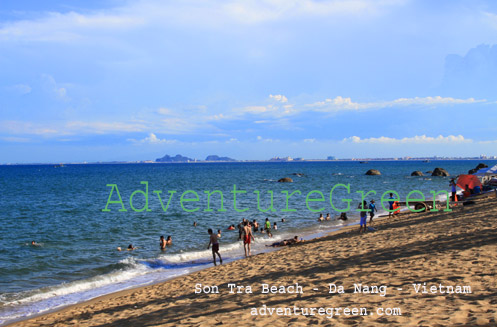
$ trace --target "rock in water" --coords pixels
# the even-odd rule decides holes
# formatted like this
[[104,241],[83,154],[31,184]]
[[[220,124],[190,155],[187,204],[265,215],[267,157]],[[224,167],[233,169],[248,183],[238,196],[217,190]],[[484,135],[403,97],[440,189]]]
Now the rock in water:
[[436,167],[431,176],[450,176],[450,175],[445,169]]
[[483,163],[479,163],[475,168],[479,170],[479,169],[484,168],[488,168],[488,165],[487,165]]
[[411,176],[424,176],[424,174],[420,171],[415,171],[411,173]]
[[367,175],[381,175],[380,171],[375,169],[371,169],[367,171],[366,174]]
[[479,171],[477,170],[484,168],[488,168],[488,165],[487,165],[483,163],[479,163],[476,167],[468,171],[468,174],[473,174],[477,172]]
[[282,178],[277,181],[279,182],[292,182],[294,181],[290,178],[286,177],[284,178]]

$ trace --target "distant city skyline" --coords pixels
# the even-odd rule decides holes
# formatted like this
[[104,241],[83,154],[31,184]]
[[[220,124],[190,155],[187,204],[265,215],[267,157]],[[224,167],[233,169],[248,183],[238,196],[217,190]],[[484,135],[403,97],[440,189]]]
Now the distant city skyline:
[[240,1],[93,1],[32,0],[0,4],[0,71],[0,163],[128,161],[154,160],[166,154],[200,158],[215,154],[242,160],[267,160],[272,157],[335,158],[472,157],[497,156],[497,4],[493,1],[325,0],[282,1],[278,0]]

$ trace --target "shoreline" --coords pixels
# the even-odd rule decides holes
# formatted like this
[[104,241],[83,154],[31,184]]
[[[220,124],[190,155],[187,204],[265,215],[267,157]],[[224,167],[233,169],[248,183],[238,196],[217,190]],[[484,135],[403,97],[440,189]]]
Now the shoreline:
[[[355,252],[363,246],[381,248],[378,243],[372,244],[368,238],[375,238],[382,233],[388,239],[395,238],[395,233],[401,230],[413,233],[412,229],[426,223],[437,225],[439,234],[432,238],[435,243],[441,237],[453,235],[447,231],[443,233],[438,219],[453,220],[452,216],[465,220],[474,212],[490,215],[488,207],[495,206],[497,200],[491,196],[484,199],[475,199],[477,203],[467,208],[463,206],[456,207],[453,212],[449,213],[440,212],[415,214],[411,213],[402,213],[396,217],[391,219],[387,217],[376,217],[374,226],[378,230],[359,236],[355,225],[344,226],[339,230],[322,237],[313,239],[294,246],[280,248],[276,251],[272,251],[254,255],[250,258],[233,261],[221,266],[208,268],[152,285],[125,290],[101,296],[88,301],[72,305],[26,319],[9,323],[5,326],[32,326],[48,322],[55,323],[85,325],[89,326],[99,324],[91,318],[94,312],[98,312],[107,316],[111,314],[108,318],[125,316],[134,317],[129,325],[134,321],[135,325],[141,322],[157,319],[160,324],[168,324],[162,318],[151,316],[149,311],[156,307],[161,306],[163,297],[166,303],[168,298],[178,305],[208,299],[222,306],[231,306],[223,298],[236,295],[193,294],[193,281],[205,281],[214,283],[218,275],[229,276],[229,272],[234,271],[232,281],[237,283],[236,276],[241,280],[247,280],[244,273],[250,275],[249,281],[256,284],[266,278],[270,282],[286,278],[277,272],[286,267],[287,263],[285,258],[299,256],[302,260],[320,263],[319,257],[321,253],[333,251],[339,252],[343,255],[340,261],[348,266],[344,258],[352,257],[357,261],[361,261]],[[307,266],[294,270],[295,279],[291,282],[300,281],[306,285],[310,280],[315,283],[315,278],[308,277],[309,272],[323,276],[323,279],[329,279],[325,271]],[[277,324],[287,321],[288,317],[263,316],[254,318],[249,315],[246,318],[267,323],[268,319]],[[178,320],[174,321],[188,324],[211,320],[217,316],[215,311],[211,313],[206,312],[206,318],[198,315],[190,322]],[[429,240],[426,235],[414,233],[414,237],[424,241],[419,246],[428,249],[427,244]],[[260,298],[261,294],[242,294],[249,303],[256,298]],[[192,318],[191,312],[174,310],[178,316],[182,314]],[[361,271],[353,268],[358,282],[360,281]],[[271,267],[264,268],[261,262],[273,262]],[[281,298],[279,294],[265,299],[270,302],[274,298]],[[74,316],[79,317],[74,323],[66,318]],[[492,267],[488,267],[495,277],[495,262]],[[126,325],[127,320],[117,320],[119,325]],[[229,278],[222,278],[217,283],[222,282],[224,286]],[[480,241],[477,234],[474,234],[472,241]],[[370,265],[378,265],[374,260],[367,260]],[[406,253],[398,253],[398,258],[404,258]],[[381,256],[388,256],[389,252],[381,251]],[[481,219],[488,220],[488,218],[472,217],[468,219]],[[185,292],[185,286],[190,284],[189,290]],[[285,303],[289,301],[282,299],[278,302]],[[258,268],[262,268],[262,274],[258,273]],[[302,257],[302,251],[309,252]],[[495,249],[495,242],[490,244]],[[273,271],[275,265],[279,270]],[[409,271],[409,266],[403,269]],[[242,314],[248,314],[247,309]],[[234,317],[224,317],[228,320]],[[111,323],[116,325],[116,319]],[[338,264],[331,265],[338,268]],[[313,298],[305,296],[307,300]],[[376,323],[373,319],[369,323]],[[139,312],[133,313],[137,308]],[[116,307],[116,302],[121,304]],[[341,279],[347,280],[347,276]],[[144,320],[137,318],[142,316]],[[476,227],[474,222],[471,226]],[[338,246],[334,243],[339,241]],[[482,228],[478,223],[478,228]],[[265,270],[269,270],[270,274]]]
[[[204,264],[196,266],[194,270],[183,274],[165,278],[158,281],[151,281],[143,286],[143,283],[131,286],[131,287],[99,295],[95,297],[84,300],[80,302],[64,304],[50,309],[21,318],[17,318],[0,324],[0,326],[4,327],[13,325],[42,316],[63,311],[72,307],[83,305],[87,303],[91,303],[100,299],[106,299],[123,294],[127,294],[131,291],[166,283],[175,279],[180,278],[214,267],[211,262],[206,267]],[[336,233],[340,233],[341,231],[358,226],[359,220],[354,217],[350,219],[343,225],[329,225],[326,223],[335,222],[338,220],[327,221],[315,224],[311,227],[306,228],[300,236],[306,241],[317,239]],[[282,235],[280,234],[273,238],[264,238],[262,242],[266,244],[251,243],[254,245],[259,245],[257,249],[252,248],[252,257],[258,255],[278,251],[283,247],[269,247],[267,244],[271,244],[275,241],[280,241],[284,239],[293,237],[294,233],[286,230]],[[225,264],[246,259],[243,255],[243,247],[237,252],[232,249],[225,252],[233,256],[223,260]],[[324,230],[317,231],[316,228],[324,225],[322,224],[327,224]],[[242,241],[224,244],[224,246],[231,246]],[[257,241],[261,236],[257,232]],[[377,219],[382,216],[376,216]]]

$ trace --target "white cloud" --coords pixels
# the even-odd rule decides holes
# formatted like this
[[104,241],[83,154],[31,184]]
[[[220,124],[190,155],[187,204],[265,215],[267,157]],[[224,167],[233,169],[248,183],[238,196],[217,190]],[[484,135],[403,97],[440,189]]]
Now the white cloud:
[[78,133],[101,134],[115,133],[128,132],[139,132],[144,130],[148,127],[145,124],[141,123],[115,122],[107,122],[95,121],[91,122],[77,121],[71,121],[66,123],[64,127],[65,133],[71,134],[76,132]]
[[31,92],[32,90],[31,86],[30,86],[26,84],[18,84],[5,88],[8,90],[21,95],[27,94]]
[[33,20],[22,20],[4,24],[0,31],[0,40],[7,41],[14,41],[18,40],[29,41],[56,42],[66,42],[80,40],[85,40],[85,35],[89,32],[95,33],[107,30],[124,29],[128,29],[144,23],[143,17],[138,17],[122,12],[111,13],[107,12],[100,12],[88,14],[82,14],[74,12],[64,13],[47,13],[45,17]]
[[150,133],[148,137],[144,137],[146,138],[140,140],[132,139],[128,139],[128,141],[130,141],[136,144],[173,144],[177,142],[177,140],[173,140],[163,139],[158,138],[154,133]]
[[333,99],[328,99],[310,104],[304,105],[307,107],[314,108],[310,110],[325,112],[333,112],[347,110],[354,110],[377,109],[395,107],[418,106],[454,105],[461,104],[471,104],[484,102],[487,100],[477,100],[473,98],[464,99],[460,99],[449,97],[443,97],[439,96],[429,97],[400,98],[390,101],[368,102],[361,103],[359,102],[353,102],[351,98],[346,98],[338,96]]
[[366,138],[362,139],[358,136],[354,136],[347,138],[343,139],[342,142],[361,143],[386,144],[422,144],[445,143],[472,143],[473,140],[464,138],[464,136],[460,135],[455,136],[451,135],[445,137],[441,135],[436,137],[432,137],[424,135],[419,136],[400,138],[394,138],[382,136],[377,138]]
[[483,17],[484,21],[494,28],[497,29],[497,14],[492,13],[488,12],[483,12]]
[[269,98],[274,100],[278,102],[284,103],[288,102],[287,96],[286,98],[284,95],[269,95]]
[[[419,106],[432,107],[450,105],[458,105],[482,103],[488,103],[485,99],[479,100],[473,98],[461,99],[449,97],[443,97],[439,96],[427,97],[400,98],[389,101],[367,102],[354,102],[351,98],[339,96],[321,101],[303,105],[288,103],[288,99],[282,95],[271,95],[268,97],[276,103],[264,105],[252,105],[240,108],[233,109],[231,114],[225,115],[221,115],[219,119],[230,119],[239,118],[244,115],[248,114],[265,118],[281,118],[296,115],[307,112],[315,112],[330,113],[344,111],[351,111],[368,110],[400,107]],[[259,119],[254,122],[258,124],[271,122],[266,119]]]
[[46,91],[50,93],[57,98],[61,100],[70,100],[70,99],[67,95],[67,91],[66,87],[61,87],[55,80],[52,76],[47,74],[42,74],[43,85]]
[[0,139],[7,142],[20,143],[26,143],[31,142],[31,139],[22,137],[1,137]]
[[279,140],[278,139],[264,138],[261,136],[257,136],[257,141],[261,142],[270,143],[279,142]]
[[240,109],[240,111],[244,113],[255,114],[259,114],[268,112],[271,108],[270,107],[262,106],[247,106],[245,107]]
[[52,12],[39,19],[27,20],[5,23],[0,29],[0,40],[15,40],[53,42],[86,41],[88,35],[98,36],[108,34],[108,32],[131,30],[146,27],[161,27],[173,25],[200,26],[207,27],[225,28],[227,24],[234,24],[251,25],[280,20],[288,20],[305,17],[319,17],[370,16],[376,15],[381,9],[401,5],[406,1],[398,0],[382,1],[360,0],[337,0],[329,1],[307,0],[256,0],[252,1],[240,0],[204,2],[200,0],[178,1],[143,0],[130,2],[120,7],[81,14],[76,12],[60,13]]
[[59,132],[52,124],[48,125],[44,124],[36,123],[21,121],[5,120],[7,121],[0,121],[0,130],[7,133],[16,135],[23,134],[35,135],[46,136],[55,135],[59,133]]

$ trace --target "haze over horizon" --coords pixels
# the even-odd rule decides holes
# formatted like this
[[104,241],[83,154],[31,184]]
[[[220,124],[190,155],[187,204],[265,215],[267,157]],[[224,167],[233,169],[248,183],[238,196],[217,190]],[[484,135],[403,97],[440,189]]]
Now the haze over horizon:
[[250,159],[265,160],[275,156],[285,157],[322,158],[333,156],[339,158],[449,156],[497,156],[497,3],[491,1],[327,0],[193,1],[123,0],[91,1],[31,1],[0,3],[0,70],[0,163],[122,161],[154,159],[166,154],[200,158],[213,154],[243,160]]

